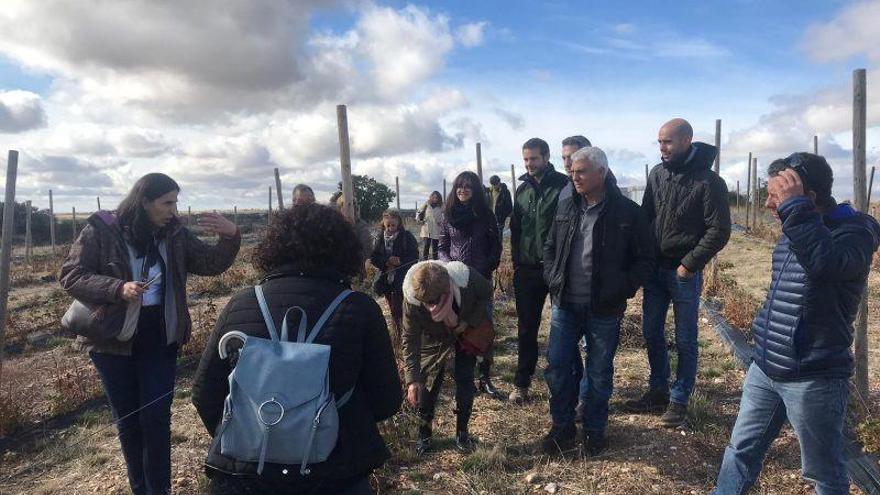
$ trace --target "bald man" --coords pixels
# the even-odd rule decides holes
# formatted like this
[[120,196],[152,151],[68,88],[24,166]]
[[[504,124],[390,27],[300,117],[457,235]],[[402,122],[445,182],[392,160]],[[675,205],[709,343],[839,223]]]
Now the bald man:
[[[665,410],[660,422],[664,427],[677,427],[684,423],[687,415],[687,405],[695,384],[698,358],[698,319],[703,267],[726,245],[730,235],[730,216],[726,183],[711,169],[717,150],[713,146],[700,142],[692,142],[693,128],[684,119],[673,119],[662,126],[658,134],[661,162],[650,171],[642,205],[654,230],[659,249],[657,268],[644,286],[643,311],[643,327],[650,367],[649,390],[639,399],[627,401],[624,407],[632,412],[659,412]],[[664,331],[666,316],[671,301],[673,305],[678,366],[675,381],[670,385],[670,367]]]

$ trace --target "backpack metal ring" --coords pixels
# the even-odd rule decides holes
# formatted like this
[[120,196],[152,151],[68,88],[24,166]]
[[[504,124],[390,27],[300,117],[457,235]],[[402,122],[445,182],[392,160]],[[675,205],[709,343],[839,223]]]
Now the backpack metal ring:
[[[261,422],[267,427],[277,425],[282,419],[284,415],[284,407],[274,397],[262,403],[259,407],[258,412],[258,416]],[[269,422],[264,419],[263,410],[264,407],[271,403],[277,404],[281,412],[277,419],[273,422]]]

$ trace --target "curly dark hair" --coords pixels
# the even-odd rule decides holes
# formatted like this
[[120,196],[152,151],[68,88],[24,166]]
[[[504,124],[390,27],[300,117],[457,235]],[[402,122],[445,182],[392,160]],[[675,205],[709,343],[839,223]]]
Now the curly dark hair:
[[352,225],[339,211],[327,206],[316,204],[300,205],[284,210],[274,217],[266,235],[256,247],[253,260],[254,266],[265,273],[284,265],[308,273],[327,267],[335,269],[346,277],[352,277],[358,274],[362,268],[364,248]]

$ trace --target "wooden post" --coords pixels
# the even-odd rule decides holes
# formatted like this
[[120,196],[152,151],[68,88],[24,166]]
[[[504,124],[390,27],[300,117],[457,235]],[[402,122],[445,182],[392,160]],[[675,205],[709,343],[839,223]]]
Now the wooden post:
[[345,105],[337,105],[337,118],[339,142],[341,172],[343,187],[343,195],[345,204],[344,215],[355,223],[355,202],[353,185],[351,167],[350,144],[347,120],[347,109]]
[[511,196],[515,195],[516,188],[516,184],[515,165],[513,164],[510,165],[511,177]]
[[813,140],[813,153],[817,155],[818,155],[818,136],[816,135],[814,135]]
[[101,203],[99,195],[97,198],[96,196],[97,203],[97,207],[98,211],[101,211]]
[[188,227],[191,227],[193,225],[192,222],[192,210],[191,206],[188,206],[187,222],[186,223]]
[[49,193],[49,217],[50,238],[51,246],[53,257],[56,253],[56,247],[55,224],[53,197],[52,191],[50,188]]
[[71,243],[75,242],[77,234],[77,228],[76,211],[75,207],[72,207],[72,231],[73,237]]
[[444,202],[447,200],[447,183],[445,177],[443,180],[443,196],[442,198]]
[[4,355],[7,314],[7,306],[9,291],[11,254],[13,247],[15,191],[16,187],[18,160],[18,151],[10,150],[8,156],[3,215],[2,234],[0,238],[0,383],[2,383],[2,364]]
[[278,211],[280,212],[284,209],[280,175],[278,168],[274,168],[274,173],[277,192]]
[[[716,119],[715,124],[715,141],[716,153],[714,165],[714,170],[715,174],[720,176],[721,137],[721,119]],[[717,278],[718,274],[717,261],[717,255],[711,259],[709,272],[710,278],[710,287],[717,288]],[[726,197],[724,201],[728,201]]]
[[237,207],[238,206],[234,205],[233,218],[233,223],[237,226],[238,226],[238,222]]
[[757,162],[757,158],[752,158],[752,205],[751,212],[752,216],[751,221],[751,225],[754,230],[757,226],[757,214],[759,206],[759,190],[758,181]]
[[872,192],[874,180],[875,170],[876,166],[872,166],[868,182],[866,206],[870,208],[871,202]]
[[736,182],[736,217],[739,218],[740,216],[740,182],[738,179]]
[[747,164],[747,173],[746,196],[746,208],[745,223],[746,231],[748,231],[750,227],[750,216],[751,212],[752,192],[751,186],[752,168],[752,154],[753,153],[749,152]]
[[30,264],[32,253],[32,235],[31,228],[32,230],[31,221],[31,201],[29,200],[25,202],[26,210],[26,224],[25,247],[25,252],[26,262]]
[[646,184],[647,184],[649,177],[649,165],[647,162],[645,165],[645,172]]
[[267,225],[271,225],[272,213],[272,188],[273,187],[269,186],[269,197],[268,208],[267,221]]
[[481,143],[477,142],[476,145],[476,152],[477,170],[477,174],[479,178],[480,183],[480,187],[483,187],[484,182],[483,181],[482,165],[481,150]]
[[[855,69],[853,73],[853,185],[854,189],[853,200],[854,205],[860,212],[867,212],[866,163],[866,73],[865,69]],[[855,388],[859,396],[859,404],[867,400],[869,388],[868,360],[867,319],[867,290],[861,300],[856,317],[854,327]]]
[[396,204],[398,212],[400,211],[400,194],[399,177],[396,176],[395,179],[396,202]]

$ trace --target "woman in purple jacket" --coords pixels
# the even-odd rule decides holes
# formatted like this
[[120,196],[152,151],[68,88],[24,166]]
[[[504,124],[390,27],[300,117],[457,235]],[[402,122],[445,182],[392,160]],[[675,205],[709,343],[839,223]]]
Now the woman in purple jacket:
[[[439,225],[439,257],[441,261],[459,261],[476,270],[490,281],[499,264],[502,250],[501,239],[496,218],[489,206],[485,193],[478,176],[472,172],[467,171],[459,174],[453,182],[451,191],[445,205],[444,218]],[[494,351],[490,348],[482,358],[479,365],[479,390],[496,399],[503,397],[490,381],[490,374]],[[490,298],[489,316],[492,314],[492,303]]]

